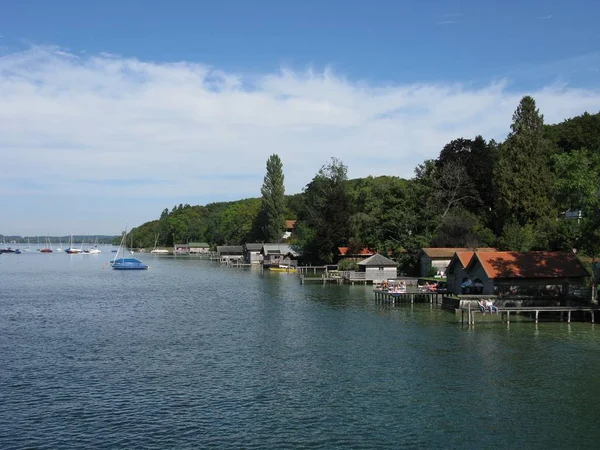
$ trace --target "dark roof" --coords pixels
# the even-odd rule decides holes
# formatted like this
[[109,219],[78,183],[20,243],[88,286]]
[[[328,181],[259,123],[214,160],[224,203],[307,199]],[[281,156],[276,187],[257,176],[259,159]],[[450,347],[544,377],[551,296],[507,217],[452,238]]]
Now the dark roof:
[[551,252],[535,251],[533,252],[476,252],[469,265],[469,269],[478,261],[483,268],[487,276],[492,279],[513,278],[581,278],[591,276],[577,256],[570,252]]
[[226,253],[243,254],[243,247],[241,246],[217,246],[217,251],[219,254]]
[[260,243],[246,243],[245,246],[246,250],[249,251],[260,251],[262,248],[264,244]]
[[378,253],[364,260],[359,262],[358,265],[369,267],[377,266],[378,267],[398,267],[398,263]]

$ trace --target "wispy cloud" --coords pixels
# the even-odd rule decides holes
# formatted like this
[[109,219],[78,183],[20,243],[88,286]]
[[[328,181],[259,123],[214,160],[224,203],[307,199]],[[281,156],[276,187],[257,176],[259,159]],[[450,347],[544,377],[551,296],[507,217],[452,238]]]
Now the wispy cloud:
[[[0,196],[14,200],[29,217],[39,209],[47,213],[49,199],[62,198],[72,203],[104,205],[99,214],[68,219],[81,223],[80,230],[93,230],[118,218],[131,225],[150,219],[171,203],[202,203],[213,200],[259,196],[266,158],[274,152],[283,158],[287,192],[299,192],[331,155],[347,163],[350,177],[385,174],[412,177],[414,167],[426,158],[436,157],[443,145],[455,137],[482,135],[487,138],[504,139],[513,113],[522,95],[532,94],[549,123],[587,111],[597,111],[600,106],[600,91],[552,85],[525,92],[512,90],[506,80],[475,87],[460,84],[420,83],[381,86],[364,81],[355,83],[328,69],[299,72],[285,69],[252,77],[190,62],[158,63],[111,55],[76,55],[54,47],[35,47],[28,51],[4,55],[0,60],[0,151],[5,169],[0,184]],[[17,213],[2,219],[5,227],[17,222]],[[47,220],[47,216],[31,217],[28,222]],[[375,154],[381,159],[374,161],[368,156]]]
[[544,15],[546,16],[540,16],[536,18],[539,20],[549,20],[553,18],[553,15]]
[[442,21],[436,22],[436,25],[448,25],[458,23],[458,21],[452,20],[444,20]]

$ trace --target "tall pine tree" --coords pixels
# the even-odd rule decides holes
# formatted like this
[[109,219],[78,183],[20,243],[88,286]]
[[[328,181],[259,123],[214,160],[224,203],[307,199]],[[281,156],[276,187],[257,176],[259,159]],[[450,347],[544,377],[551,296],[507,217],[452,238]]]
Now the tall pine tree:
[[553,216],[553,207],[552,190],[553,184],[549,161],[552,153],[552,148],[549,142],[544,136],[543,117],[536,108],[535,100],[529,96],[524,96],[513,116],[512,130],[499,150],[494,176],[496,196],[496,215],[500,228],[506,223],[513,221],[521,225],[529,223],[535,223],[538,219]]
[[260,239],[264,242],[278,242],[281,240],[285,230],[285,196],[283,166],[280,157],[274,153],[268,159],[266,165],[266,173],[261,191],[262,195],[261,210],[259,216],[259,229]]

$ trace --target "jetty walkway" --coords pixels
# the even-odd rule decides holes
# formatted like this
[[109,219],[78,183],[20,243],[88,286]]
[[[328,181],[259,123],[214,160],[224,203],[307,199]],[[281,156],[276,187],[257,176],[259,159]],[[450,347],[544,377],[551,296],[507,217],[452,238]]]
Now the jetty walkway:
[[[573,312],[577,313],[582,312],[581,316],[582,322],[587,312],[590,315],[591,323],[595,322],[595,312],[600,311],[600,307],[582,306],[538,306],[516,307],[503,307],[499,306],[496,315],[501,318],[503,323],[510,324],[510,317],[511,313],[530,313],[535,314],[535,324],[539,323],[539,319],[540,313],[544,313],[551,312],[560,313],[561,320],[564,320],[565,312],[567,317],[567,323],[571,323],[571,316]],[[461,323],[464,324],[466,319],[469,325],[475,325],[475,318],[477,314],[484,315],[479,308],[463,307],[458,309],[461,311]],[[494,314],[487,312],[484,314],[492,316]]]

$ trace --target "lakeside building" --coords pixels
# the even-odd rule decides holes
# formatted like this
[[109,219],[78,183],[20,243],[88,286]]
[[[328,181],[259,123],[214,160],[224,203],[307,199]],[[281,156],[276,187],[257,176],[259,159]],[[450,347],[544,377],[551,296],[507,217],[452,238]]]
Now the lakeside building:
[[244,248],[240,244],[235,246],[217,246],[217,253],[219,260],[223,263],[231,263],[235,262],[238,263],[243,261],[244,253]]
[[210,250],[210,245],[207,243],[194,242],[190,242],[188,245],[190,255],[191,254],[209,254]]
[[421,277],[426,277],[430,275],[430,268],[433,267],[439,275],[444,276],[449,265],[455,253],[460,252],[471,252],[475,251],[480,252],[494,252],[498,250],[494,248],[451,248],[435,247],[433,248],[423,248],[420,257],[419,273]]
[[297,220],[285,220],[285,229],[284,233],[282,237],[285,240],[290,238],[295,227],[296,221]]
[[245,243],[244,246],[244,258],[245,262],[252,264],[258,264],[262,263],[263,259],[261,252],[262,248],[264,244],[262,243]]
[[263,244],[263,245],[260,253],[263,259],[263,267],[274,267],[283,265],[292,266],[297,266],[297,259],[301,255],[288,244],[268,243]]
[[475,294],[505,296],[517,295],[536,296],[570,296],[576,291],[583,290],[590,273],[576,255],[570,252],[547,252],[543,251],[523,252],[477,252],[456,252],[447,269],[448,289],[455,294]]
[[364,273],[364,279],[367,281],[380,281],[397,278],[398,272],[398,263],[380,254],[377,253],[359,262],[358,263],[358,273]]

